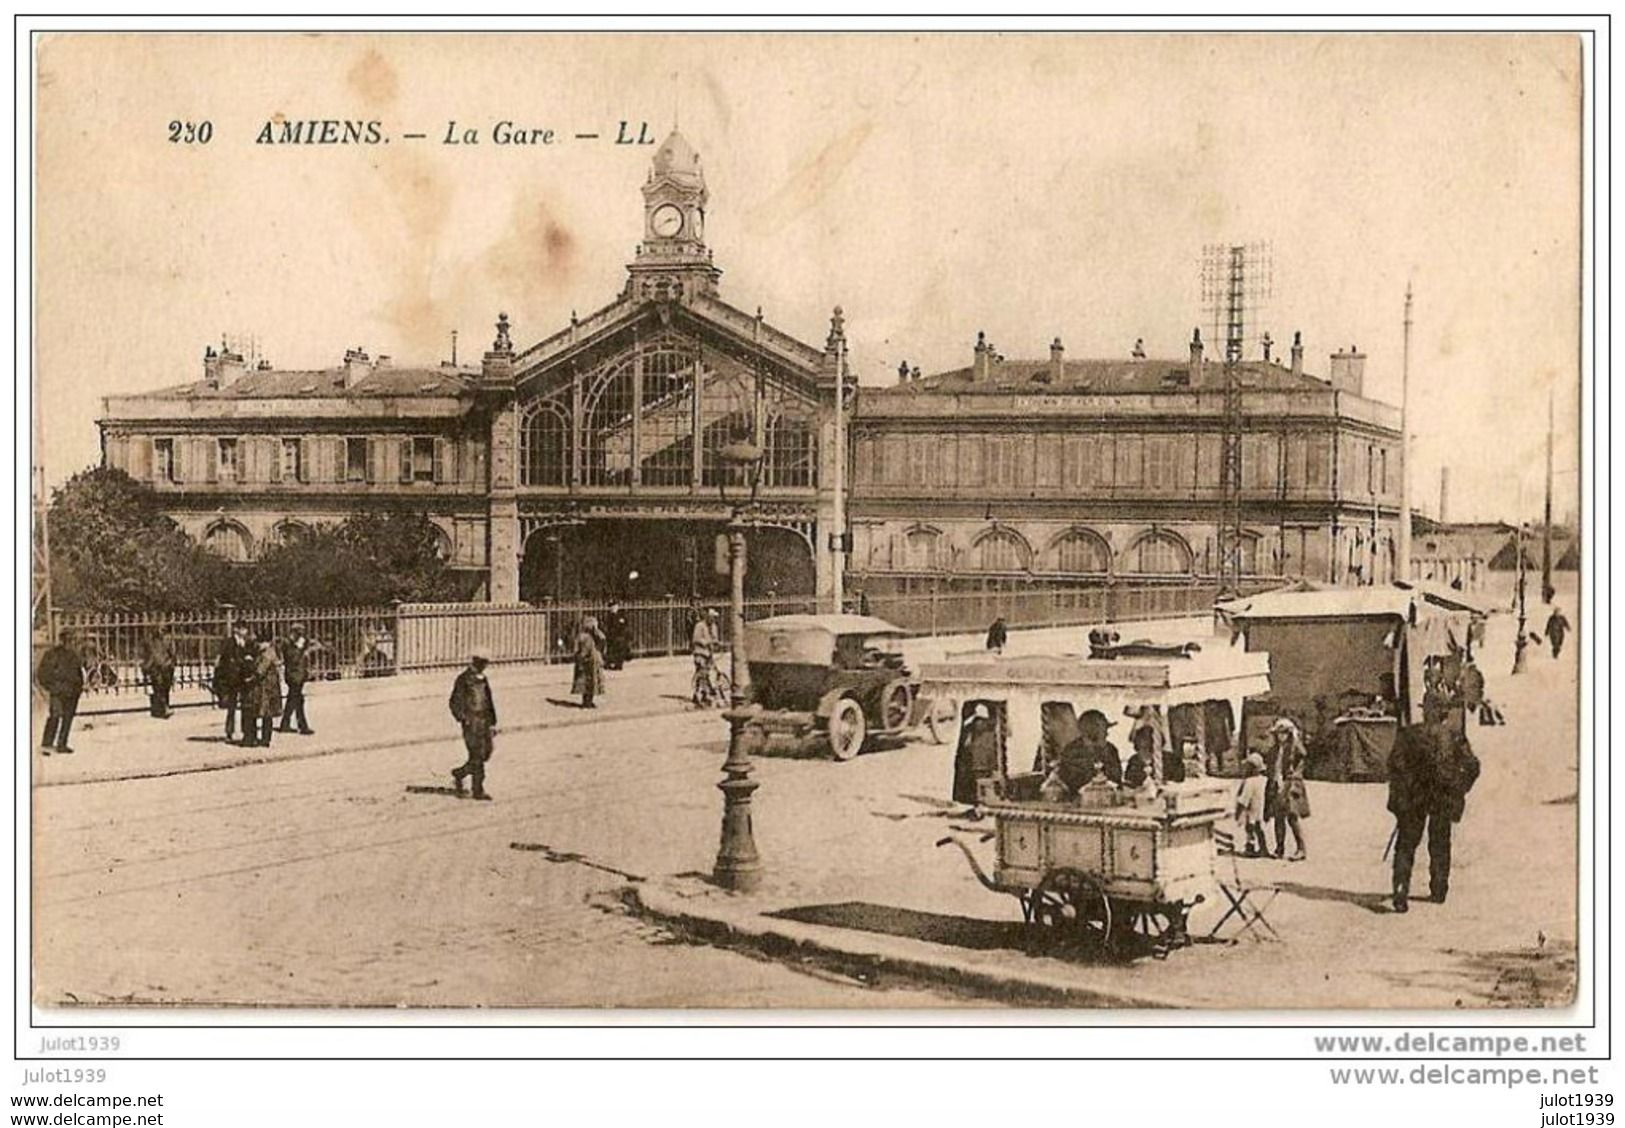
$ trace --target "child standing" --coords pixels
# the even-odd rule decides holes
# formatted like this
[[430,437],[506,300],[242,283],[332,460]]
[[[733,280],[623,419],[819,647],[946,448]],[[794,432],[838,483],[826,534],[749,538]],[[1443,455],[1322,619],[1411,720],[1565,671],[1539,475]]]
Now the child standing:
[[1236,794],[1236,822],[1244,826],[1246,835],[1246,857],[1258,857],[1267,853],[1264,825],[1264,817],[1266,790],[1266,768],[1262,757],[1256,750],[1248,753],[1243,762],[1243,775]]

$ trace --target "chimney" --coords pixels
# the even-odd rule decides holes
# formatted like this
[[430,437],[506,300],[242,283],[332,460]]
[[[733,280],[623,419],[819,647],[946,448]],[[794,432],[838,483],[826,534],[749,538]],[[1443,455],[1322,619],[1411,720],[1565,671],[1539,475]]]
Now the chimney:
[[920,366],[916,365],[911,369],[910,376],[910,380],[916,382],[920,380],[922,376]]
[[1203,355],[1204,350],[1199,327],[1194,329],[1190,347],[1189,383],[1192,387],[1201,385],[1204,364]]
[[986,341],[985,332],[979,331],[974,351],[974,359],[972,375],[973,382],[986,382],[991,380],[993,351],[992,346]]
[[1262,356],[1265,363],[1270,363],[1272,348],[1274,343],[1270,333],[1266,330],[1262,336],[1260,342],[1262,349]]
[[1142,360],[1146,358],[1143,338],[1137,338],[1135,342],[1131,355],[1133,359]]
[[[229,387],[249,371],[243,357],[240,354],[224,346],[215,361],[215,386],[221,388]],[[206,368],[209,363],[206,357]]]
[[899,363],[897,384],[901,386],[909,383],[909,378],[910,368],[907,361],[904,360]]
[[1331,354],[1329,377],[1334,389],[1350,392],[1356,395],[1363,395],[1363,375],[1366,356],[1358,351],[1357,346],[1351,345],[1348,350]]
[[1291,372],[1294,377],[1301,377],[1303,373],[1303,348],[1301,336],[1301,331],[1295,331],[1290,352],[1291,364]]
[[1065,369],[1064,360],[1064,347],[1061,339],[1057,336],[1050,345],[1050,375],[1053,382],[1058,384],[1063,382]]
[[207,385],[213,388],[219,388],[220,369],[219,358],[211,346],[206,346],[204,357],[204,380]]
[[380,354],[375,363],[375,367],[380,369],[392,367],[392,358],[387,354]]
[[347,349],[344,359],[342,386],[346,389],[352,388],[371,371],[371,367],[368,355],[363,348]]
[[1448,522],[1448,496],[1449,474],[1448,466],[1443,466],[1440,471],[1439,499],[1438,512],[1438,521],[1441,525]]

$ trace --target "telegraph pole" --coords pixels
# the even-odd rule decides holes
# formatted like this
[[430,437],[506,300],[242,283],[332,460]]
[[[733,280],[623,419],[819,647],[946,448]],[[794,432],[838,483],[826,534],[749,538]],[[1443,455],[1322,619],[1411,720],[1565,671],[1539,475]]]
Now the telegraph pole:
[[846,500],[846,347],[843,311],[837,306],[833,312],[826,353],[833,354],[834,383],[835,389],[833,492],[832,521],[833,529],[824,548],[830,552],[832,577],[832,611],[838,615],[844,610],[844,569],[846,565],[847,531]]
[[1402,381],[1400,412],[1401,443],[1400,448],[1400,472],[1401,488],[1397,569],[1398,578],[1409,581],[1412,577],[1412,530],[1410,456],[1411,437],[1408,425],[1408,398],[1412,321],[1413,291],[1408,281],[1405,296],[1403,328]]
[[1548,423],[1546,439],[1546,462],[1542,570],[1542,601],[1548,605],[1552,602],[1555,592],[1552,582],[1552,515],[1553,493],[1553,395],[1549,388],[1548,399]]

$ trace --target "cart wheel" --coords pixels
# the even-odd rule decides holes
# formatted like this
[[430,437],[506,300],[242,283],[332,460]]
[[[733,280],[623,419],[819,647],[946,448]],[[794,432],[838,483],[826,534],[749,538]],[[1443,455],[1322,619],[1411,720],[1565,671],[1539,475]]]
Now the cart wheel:
[[860,704],[851,698],[842,698],[837,702],[828,722],[828,739],[834,758],[839,761],[847,761],[857,756],[862,749],[867,735],[866,721]]
[[1043,927],[1057,929],[1059,935],[1078,940],[1090,947],[1104,951],[1110,946],[1114,923],[1114,915],[1111,900],[1094,877],[1077,870],[1063,867],[1048,871],[1033,894],[1033,921]]
[[882,694],[880,701],[879,715],[881,726],[885,731],[906,729],[912,710],[912,695],[908,682],[898,681],[888,685]]

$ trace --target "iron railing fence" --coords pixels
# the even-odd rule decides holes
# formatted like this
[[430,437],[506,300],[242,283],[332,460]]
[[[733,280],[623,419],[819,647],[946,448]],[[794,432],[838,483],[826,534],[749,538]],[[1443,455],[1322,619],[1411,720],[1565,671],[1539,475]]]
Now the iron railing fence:
[[[194,613],[108,613],[52,609],[52,638],[70,632],[87,664],[86,689],[91,692],[145,691],[147,680],[142,667],[149,644],[166,635],[176,656],[175,687],[210,687],[221,643],[234,620],[243,619],[254,633],[266,628],[280,639],[298,622],[317,645],[310,664],[317,679],[372,677],[461,666],[473,650],[483,649],[495,663],[561,662],[570,660],[575,633],[584,617],[608,618],[608,600],[587,600],[556,604],[402,604],[390,607],[256,610],[226,608]],[[981,632],[1001,614],[1011,628],[1076,625],[1192,616],[1210,612],[1218,594],[1215,586],[1159,584],[973,592],[923,592],[849,597],[847,611],[864,610],[918,636]],[[671,600],[623,602],[633,657],[686,654],[695,615],[716,607],[724,643],[732,641],[726,600]],[[746,620],[819,610],[814,597],[772,597],[747,599]]]

